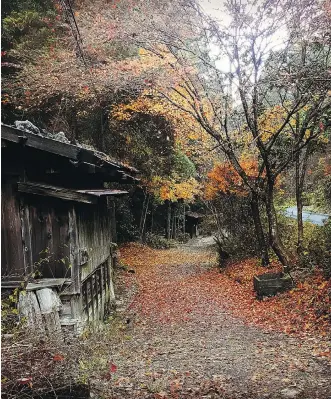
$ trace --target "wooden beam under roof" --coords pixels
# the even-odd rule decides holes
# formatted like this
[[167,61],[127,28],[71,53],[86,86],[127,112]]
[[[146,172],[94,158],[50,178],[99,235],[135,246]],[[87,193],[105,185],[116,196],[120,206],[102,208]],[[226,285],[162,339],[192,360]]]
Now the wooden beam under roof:
[[18,182],[18,191],[20,192],[37,195],[53,197],[58,198],[65,200],[71,201],[80,202],[91,204],[97,204],[97,197],[90,194],[82,193],[78,191],[65,188],[32,182]]
[[59,198],[65,200],[87,203],[92,204],[96,204],[99,197],[106,196],[122,196],[128,194],[128,191],[123,190],[107,189],[106,188],[100,189],[71,189],[55,186],[33,182],[18,182],[18,191],[20,192],[37,195],[54,197]]

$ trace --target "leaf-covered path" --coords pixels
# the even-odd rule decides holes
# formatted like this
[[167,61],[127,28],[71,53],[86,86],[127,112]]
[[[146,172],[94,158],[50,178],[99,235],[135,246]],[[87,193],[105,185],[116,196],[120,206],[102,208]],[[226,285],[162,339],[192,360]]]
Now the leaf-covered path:
[[[240,284],[222,275],[212,266],[215,262],[213,252],[200,246],[168,250],[153,250],[132,245],[122,250],[122,257],[127,265],[135,269],[136,273],[121,272],[118,293],[132,292],[119,306],[122,307],[123,326],[112,344],[112,363],[117,366],[111,380],[113,398],[308,398],[324,399],[331,398],[329,353],[325,336],[322,340],[313,335],[300,338],[255,325],[254,318],[240,317],[241,298],[244,302],[245,293]],[[255,304],[251,301],[253,314]]]

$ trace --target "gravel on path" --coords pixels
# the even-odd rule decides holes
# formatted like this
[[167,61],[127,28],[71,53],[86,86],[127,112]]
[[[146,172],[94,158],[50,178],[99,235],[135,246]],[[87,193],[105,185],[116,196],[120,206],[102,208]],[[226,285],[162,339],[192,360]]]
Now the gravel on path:
[[[241,319],[233,316],[226,305],[226,297],[222,296],[224,304],[213,300],[208,293],[208,280],[200,278],[212,268],[208,262],[201,262],[200,251],[206,259],[210,259],[211,239],[202,241],[194,240],[191,246],[182,246],[175,251],[176,264],[158,264],[156,260],[152,266],[144,266],[137,260],[136,273],[129,276],[135,283],[130,286],[134,288],[135,297],[129,295],[125,276],[118,279],[118,292],[127,291],[127,302],[123,301],[121,317],[124,321],[121,333],[109,344],[112,349],[112,360],[118,368],[111,382],[111,398],[247,398],[266,398],[331,399],[331,368],[328,360],[315,355],[318,339],[314,337],[302,339],[248,325]],[[181,291],[184,284],[189,286],[188,291]],[[183,255],[184,262],[180,263]]]

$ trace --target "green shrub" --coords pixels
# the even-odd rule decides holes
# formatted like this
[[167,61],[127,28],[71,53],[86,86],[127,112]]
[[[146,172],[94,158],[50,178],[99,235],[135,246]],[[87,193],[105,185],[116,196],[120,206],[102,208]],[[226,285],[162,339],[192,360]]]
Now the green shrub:
[[125,199],[120,198],[116,200],[115,210],[116,208],[116,221],[117,239],[119,243],[136,240],[139,236],[139,230],[135,220],[132,210],[131,198]]
[[305,223],[303,248],[304,249],[300,259],[300,263],[304,266],[311,268],[317,266],[323,269],[326,278],[331,278],[331,221],[329,220],[324,226],[320,226],[314,225],[310,223]]
[[7,291],[1,291],[1,320],[2,318],[1,327],[1,333],[13,333],[17,331],[19,325],[18,302],[19,294],[22,288],[16,288],[15,290]]
[[156,235],[150,232],[146,233],[145,240],[146,244],[153,248],[158,249],[168,249],[176,246],[176,241],[174,240],[169,240],[162,236]]
[[[302,267],[309,269],[312,269],[316,267],[322,268],[326,277],[331,278],[331,221],[329,220],[325,225],[319,226],[308,222],[304,222],[303,250],[297,263]],[[281,236],[282,239],[287,248],[292,254],[296,254],[297,236],[297,223],[296,219],[291,219],[280,214],[279,213],[278,218]]]
[[[239,258],[250,256],[254,256],[258,254],[257,242],[249,200],[249,198],[232,195],[220,194],[215,199],[210,202],[209,207],[213,210],[213,214],[212,218],[207,216],[202,223],[202,230],[208,234],[215,234],[222,238],[222,246],[232,257]],[[262,211],[262,218],[264,216]]]

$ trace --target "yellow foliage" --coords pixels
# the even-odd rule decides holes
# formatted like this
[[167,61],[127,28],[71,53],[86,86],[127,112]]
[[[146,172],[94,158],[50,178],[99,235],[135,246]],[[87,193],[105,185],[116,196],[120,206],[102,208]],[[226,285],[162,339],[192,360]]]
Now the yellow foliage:
[[[186,154],[199,163],[203,157],[205,163],[213,164],[213,160],[214,154],[209,151],[214,145],[213,139],[205,132],[197,121],[191,116],[178,108],[165,99],[160,98],[154,90],[145,90],[139,98],[127,104],[120,104],[112,108],[111,117],[121,121],[128,121],[136,114],[142,113],[145,114],[162,116],[170,122],[174,131],[175,145],[181,149]],[[172,100],[178,103],[180,99],[174,97],[179,95],[172,91],[171,96]]]
[[[258,121],[258,127],[261,134],[261,138],[263,142],[268,142],[273,135],[275,133],[281,128],[288,114],[288,112],[281,106],[278,105],[265,111],[261,116]],[[292,118],[289,123],[294,127],[295,125],[295,120],[296,119]]]
[[191,177],[183,181],[179,181],[174,177],[167,179],[163,178],[159,176],[154,176],[151,181],[146,183],[148,191],[158,198],[163,201],[168,200],[175,202],[180,199],[189,200],[193,200],[195,196],[199,194],[201,189],[200,185],[197,180]]

